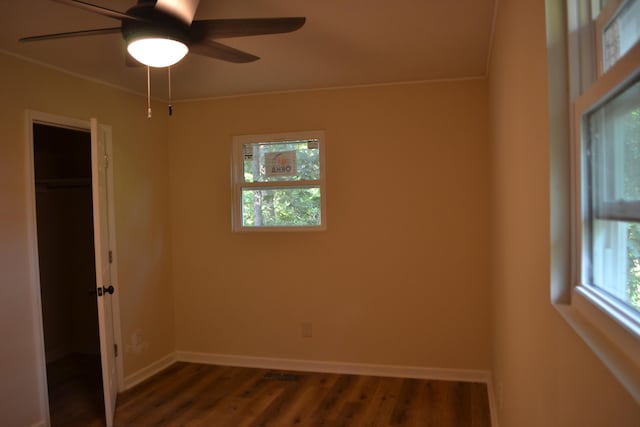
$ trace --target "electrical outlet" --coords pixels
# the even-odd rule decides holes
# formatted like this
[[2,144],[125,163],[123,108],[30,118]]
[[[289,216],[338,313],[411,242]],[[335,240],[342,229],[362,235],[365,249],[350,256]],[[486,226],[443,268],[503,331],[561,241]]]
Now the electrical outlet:
[[136,329],[132,335],[132,341],[135,346],[141,346],[144,341],[143,338],[143,334],[141,330],[140,329]]
[[125,353],[140,353],[148,347],[148,343],[144,341],[144,336],[142,330],[136,329],[131,335],[130,340],[130,344],[125,345]]
[[301,336],[304,338],[311,338],[312,336],[312,323],[310,322],[306,322],[306,321],[301,323]]

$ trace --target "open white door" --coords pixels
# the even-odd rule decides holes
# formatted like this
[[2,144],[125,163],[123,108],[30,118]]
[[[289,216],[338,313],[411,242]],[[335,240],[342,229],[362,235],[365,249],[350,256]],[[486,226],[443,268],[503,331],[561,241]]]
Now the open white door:
[[96,119],[91,119],[92,186],[96,276],[98,314],[105,409],[107,427],[113,426],[117,396],[116,353],[113,324],[112,297],[114,290],[111,279],[110,264],[109,231],[107,185],[107,176],[108,160],[106,146],[111,142],[111,127],[99,125]]

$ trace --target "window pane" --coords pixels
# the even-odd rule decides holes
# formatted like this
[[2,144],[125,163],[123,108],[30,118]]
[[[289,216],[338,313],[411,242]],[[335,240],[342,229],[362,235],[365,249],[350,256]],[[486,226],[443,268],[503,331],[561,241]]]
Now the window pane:
[[640,82],[637,82],[626,90],[606,103],[588,116],[589,140],[591,148],[592,200],[596,218],[640,220]]
[[602,39],[604,55],[603,56],[603,69],[606,71],[636,43],[640,37],[640,0],[630,0],[620,11],[606,27],[603,32]]
[[242,219],[244,227],[277,226],[321,226],[321,193],[319,187],[304,188],[263,189],[247,188],[242,189]]
[[613,296],[630,307],[640,312],[640,224],[616,221],[602,220],[594,220],[593,253],[593,284],[606,291]]
[[318,139],[308,139],[310,140],[249,143],[242,146],[243,154],[244,182],[266,182],[312,180],[320,180],[320,157],[319,152],[320,148]]
[[591,228],[591,283],[605,290],[616,298],[633,308],[640,311],[640,83],[637,82],[588,115],[588,119],[590,161],[588,165],[590,176],[589,189]]

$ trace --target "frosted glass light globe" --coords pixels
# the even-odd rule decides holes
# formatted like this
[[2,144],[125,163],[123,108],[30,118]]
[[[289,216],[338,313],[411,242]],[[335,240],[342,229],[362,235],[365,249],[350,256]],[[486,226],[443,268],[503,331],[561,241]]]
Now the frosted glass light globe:
[[133,40],[128,44],[127,49],[130,55],[141,63],[153,67],[160,68],[170,66],[180,61],[188,52],[188,47],[183,43],[179,41],[167,38],[153,37],[146,37]]

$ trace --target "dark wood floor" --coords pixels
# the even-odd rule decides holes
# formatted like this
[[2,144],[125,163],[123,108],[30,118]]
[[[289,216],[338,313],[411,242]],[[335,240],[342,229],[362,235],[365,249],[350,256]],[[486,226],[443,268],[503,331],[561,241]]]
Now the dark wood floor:
[[47,365],[47,379],[49,395],[49,406],[51,423],[52,427],[80,426],[85,427],[104,427],[104,407],[100,355],[90,355],[73,353]]
[[234,426],[359,426],[490,427],[490,422],[487,390],[485,384],[329,374],[299,373],[182,363],[177,363],[143,383],[119,396],[115,422],[116,427],[175,426]]

